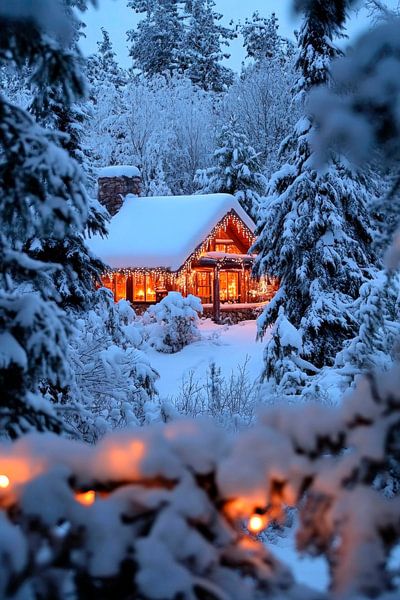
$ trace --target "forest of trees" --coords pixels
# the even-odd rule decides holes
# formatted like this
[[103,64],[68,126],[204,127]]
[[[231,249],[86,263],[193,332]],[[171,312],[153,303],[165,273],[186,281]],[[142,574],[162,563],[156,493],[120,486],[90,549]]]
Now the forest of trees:
[[[398,12],[375,0],[366,2],[372,28],[347,48],[342,42],[353,0],[295,0],[303,22],[294,42],[281,37],[276,16],[255,13],[243,22],[225,28],[212,0],[129,0],[128,5],[141,17],[137,27],[127,31],[132,67],[121,69],[105,28],[96,53],[85,61],[78,47],[88,0],[42,0],[41,8],[28,0],[12,4],[0,0],[0,388],[0,597],[13,600],[89,598],[217,600],[232,599],[312,600],[328,598],[396,600],[400,587],[398,566],[391,561],[400,544],[400,290],[399,175],[400,123],[400,22]],[[174,353],[196,337],[197,298],[170,297],[138,319],[127,301],[115,304],[111,293],[97,285],[106,266],[87,249],[87,236],[107,234],[108,212],[96,201],[96,172],[101,166],[135,164],[142,170],[145,195],[227,192],[235,195],[257,225],[255,274],[278,277],[280,288],[259,319],[258,336],[272,335],[265,342],[262,409],[257,420],[239,433],[219,428],[210,420],[187,420],[157,397],[157,373],[150,364],[148,346]],[[257,533],[284,521],[291,510],[296,511],[298,550],[327,559],[330,587],[322,594],[297,583]],[[241,35],[248,59],[239,75],[226,67],[230,39]],[[326,392],[332,377],[339,378],[346,397],[333,407]]]

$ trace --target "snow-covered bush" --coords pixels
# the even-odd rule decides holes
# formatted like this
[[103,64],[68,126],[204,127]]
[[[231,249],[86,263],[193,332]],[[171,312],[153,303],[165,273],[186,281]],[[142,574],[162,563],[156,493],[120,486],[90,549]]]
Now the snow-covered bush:
[[200,339],[200,335],[198,327],[199,314],[202,313],[202,307],[200,299],[192,295],[184,297],[178,292],[169,292],[167,296],[161,300],[158,304],[151,306],[146,312],[143,317],[148,343],[160,352],[173,353],[180,351],[182,348],[196,340]]
[[142,424],[148,420],[146,416],[147,412],[154,412],[155,381],[158,375],[152,368],[143,349],[144,329],[135,318],[135,314],[129,303],[123,300],[115,305],[111,290],[102,288],[96,292],[93,308],[77,318],[75,325],[76,333],[70,343],[70,358],[74,380],[68,391],[67,398],[63,399],[62,405],[75,403],[80,410],[71,411],[70,424],[77,428],[80,436],[89,441],[93,441],[100,437],[107,431],[125,426]]

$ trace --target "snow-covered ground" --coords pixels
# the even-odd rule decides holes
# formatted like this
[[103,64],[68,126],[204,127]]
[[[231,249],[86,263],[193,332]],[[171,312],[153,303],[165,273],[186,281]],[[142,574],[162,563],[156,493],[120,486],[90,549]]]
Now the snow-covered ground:
[[[265,341],[256,341],[256,321],[245,321],[236,325],[217,325],[209,319],[201,320],[200,328],[202,339],[187,346],[177,354],[166,354],[150,349],[150,362],[160,375],[157,385],[161,398],[174,398],[177,394],[183,378],[192,370],[197,380],[205,380],[208,367],[211,362],[215,362],[225,376],[229,377],[231,373],[248,358],[248,372],[251,378],[257,379],[260,375],[263,365],[263,352]],[[321,591],[326,589],[328,578],[326,562],[321,559],[315,559],[299,556],[295,549],[294,530],[289,530],[287,537],[277,537],[276,543],[270,544],[271,551],[283,562],[289,565],[299,582],[306,584],[313,588]]]
[[301,583],[321,592],[326,591],[329,582],[328,567],[326,560],[320,557],[312,558],[313,557],[299,555],[295,547],[295,529],[289,531],[287,536],[278,538],[275,543],[268,544],[268,546],[275,557],[289,566],[296,580]]
[[202,337],[201,341],[190,344],[178,353],[174,354],[163,354],[152,349],[148,352],[151,365],[160,373],[160,378],[156,384],[161,398],[174,398],[177,394],[183,377],[188,375],[190,371],[194,372],[196,379],[205,380],[208,367],[213,362],[221,368],[222,374],[228,377],[238,366],[243,364],[248,356],[248,372],[252,379],[258,378],[261,374],[263,362],[263,350],[266,342],[256,341],[256,321],[245,321],[235,325],[217,325],[210,319],[201,320],[200,329]]

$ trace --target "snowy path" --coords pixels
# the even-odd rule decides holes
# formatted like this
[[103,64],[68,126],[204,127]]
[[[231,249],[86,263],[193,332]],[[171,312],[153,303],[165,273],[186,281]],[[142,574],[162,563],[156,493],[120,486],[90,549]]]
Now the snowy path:
[[255,379],[261,374],[263,362],[262,358],[265,342],[256,342],[256,321],[246,321],[233,326],[217,325],[209,319],[201,321],[200,329],[203,339],[186,347],[178,353],[170,355],[150,350],[149,357],[151,364],[160,374],[160,378],[157,383],[158,390],[161,398],[175,397],[184,375],[193,370],[197,379],[204,379],[210,362],[215,362],[221,369],[224,375],[228,376],[236,369],[238,364],[243,364],[247,356],[249,357],[248,368],[249,375]]

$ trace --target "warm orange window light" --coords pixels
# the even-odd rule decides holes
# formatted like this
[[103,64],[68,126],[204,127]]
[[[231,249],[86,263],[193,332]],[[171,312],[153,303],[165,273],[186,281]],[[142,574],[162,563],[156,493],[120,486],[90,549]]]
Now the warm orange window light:
[[10,481],[8,477],[5,475],[0,475],[0,489],[5,489],[10,485]]
[[222,302],[227,301],[234,301],[238,299],[239,287],[238,279],[239,277],[237,272],[226,272],[220,272],[220,298]]
[[113,291],[114,293],[114,287],[113,278],[107,275],[104,275],[101,279],[102,285],[107,288]]
[[88,506],[92,505],[95,501],[96,497],[96,493],[94,490],[90,490],[85,492],[76,493],[75,496],[76,501],[83,505]]
[[137,301],[145,301],[145,275],[140,273],[135,273],[134,278],[134,300]]
[[266,518],[264,515],[254,514],[250,517],[250,518],[247,525],[248,530],[253,533],[258,533],[265,529],[268,523]]
[[156,302],[155,281],[154,276],[150,275],[146,275],[142,273],[135,273],[134,278],[134,286],[133,297],[134,301],[145,302]]
[[121,274],[116,274],[114,279],[115,283],[115,289],[114,293],[115,297],[115,301],[117,302],[122,299],[126,299],[126,276]]
[[231,254],[241,254],[241,253],[238,247],[233,243],[216,243],[215,248],[216,251]]
[[146,301],[151,302],[155,302],[156,298],[155,287],[155,281],[153,276],[151,275],[147,275],[146,278]]

